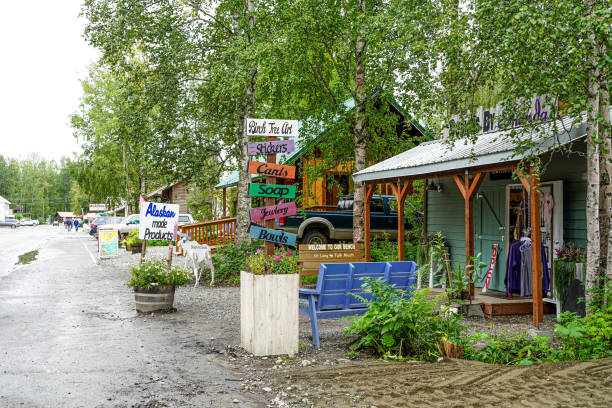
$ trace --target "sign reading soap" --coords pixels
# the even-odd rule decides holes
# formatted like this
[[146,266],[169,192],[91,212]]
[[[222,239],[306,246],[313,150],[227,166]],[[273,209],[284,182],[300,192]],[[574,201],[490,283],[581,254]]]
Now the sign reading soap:
[[270,119],[257,119],[247,118],[245,126],[246,128],[247,136],[262,136],[285,137],[294,137],[298,136],[298,120]]
[[140,213],[139,236],[140,240],[164,240],[168,241],[173,239],[175,226],[178,222],[179,204],[171,204],[147,202],[140,205]]

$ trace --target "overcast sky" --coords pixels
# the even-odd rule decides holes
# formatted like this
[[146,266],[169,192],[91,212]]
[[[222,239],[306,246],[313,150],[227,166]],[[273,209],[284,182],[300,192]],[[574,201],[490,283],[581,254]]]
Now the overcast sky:
[[58,160],[63,156],[70,156],[79,149],[69,124],[69,115],[77,110],[81,92],[80,79],[86,76],[88,66],[97,59],[98,52],[87,44],[82,36],[85,20],[78,17],[82,0],[32,0],[28,1],[1,1],[0,11],[0,155],[24,159],[29,152],[36,152],[45,158]]

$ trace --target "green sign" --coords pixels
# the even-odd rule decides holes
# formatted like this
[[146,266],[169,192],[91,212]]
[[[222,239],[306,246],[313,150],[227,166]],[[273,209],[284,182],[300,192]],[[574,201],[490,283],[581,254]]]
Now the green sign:
[[249,195],[253,197],[263,197],[286,198],[295,198],[296,194],[296,186],[275,185],[271,184],[262,184],[252,183],[249,187]]

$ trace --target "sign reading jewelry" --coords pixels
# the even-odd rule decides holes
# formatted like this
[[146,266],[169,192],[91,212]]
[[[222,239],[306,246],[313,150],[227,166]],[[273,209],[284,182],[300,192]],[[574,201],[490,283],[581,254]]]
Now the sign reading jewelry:
[[169,241],[173,239],[175,226],[178,222],[179,204],[170,204],[146,202],[141,204],[140,211],[139,238],[142,240],[167,240]]
[[252,221],[260,221],[295,215],[297,214],[297,208],[294,202],[289,203],[266,207],[261,207],[250,210],[250,216]]

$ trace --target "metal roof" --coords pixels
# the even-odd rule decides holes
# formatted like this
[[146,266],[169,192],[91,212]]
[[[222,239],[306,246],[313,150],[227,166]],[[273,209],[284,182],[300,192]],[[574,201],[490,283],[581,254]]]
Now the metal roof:
[[[413,148],[358,172],[353,175],[354,182],[358,182],[405,177],[423,176],[434,173],[519,160],[532,154],[540,154],[559,146],[570,142],[586,135],[586,124],[584,120],[579,124],[572,125],[573,119],[569,117],[545,124],[540,132],[526,132],[522,134],[518,134],[513,138],[508,136],[513,130],[498,131],[480,134],[475,140],[462,139],[451,142],[440,139],[422,143]],[[516,137],[533,142],[535,147],[522,153],[515,153]],[[553,138],[554,132],[554,126],[557,126],[557,136]],[[542,137],[542,133],[549,136]]]
[[6,200],[4,197],[0,196],[0,203],[6,203],[10,204],[10,201]]

